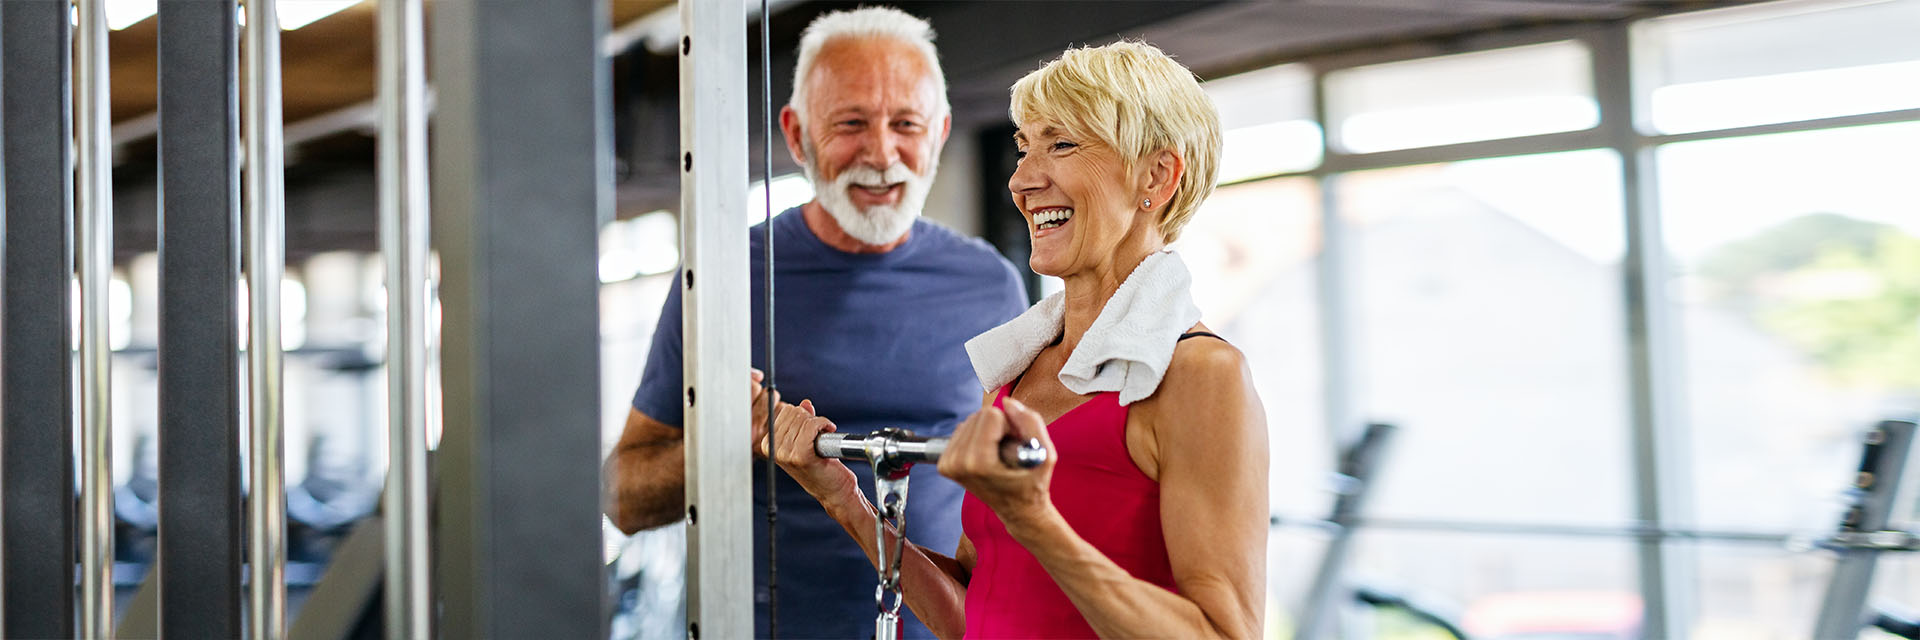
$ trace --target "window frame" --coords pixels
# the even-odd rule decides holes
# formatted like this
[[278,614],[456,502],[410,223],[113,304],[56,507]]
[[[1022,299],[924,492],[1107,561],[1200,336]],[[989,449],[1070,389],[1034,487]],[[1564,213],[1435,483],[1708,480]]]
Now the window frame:
[[[1664,249],[1656,150],[1666,144],[1891,123],[1920,121],[1920,108],[1896,110],[1671,134],[1656,133],[1647,123],[1651,89],[1645,82],[1651,45],[1636,40],[1636,26],[1646,20],[1690,11],[1672,11],[1604,23],[1544,26],[1471,35],[1415,40],[1378,48],[1265,60],[1235,73],[1284,64],[1304,64],[1310,71],[1314,121],[1322,127],[1320,164],[1310,169],[1233,181],[1220,186],[1303,177],[1316,181],[1320,195],[1322,247],[1316,260],[1316,310],[1322,343],[1323,426],[1331,442],[1340,442],[1365,420],[1358,407],[1361,395],[1355,316],[1352,230],[1344,226],[1337,182],[1346,174],[1369,170],[1502,157],[1600,149],[1614,150],[1622,163],[1625,245],[1621,272],[1628,356],[1629,423],[1635,514],[1644,530],[1637,532],[1636,559],[1647,632],[1650,636],[1687,637],[1698,589],[1696,545],[1715,541],[1715,537],[1677,533],[1690,525],[1694,495],[1690,473],[1689,428],[1685,421],[1684,350],[1678,303],[1664,295],[1666,279],[1673,271]],[[1588,48],[1598,123],[1589,129],[1355,154],[1339,148],[1327,104],[1327,74],[1357,67],[1571,40]],[[1496,535],[1562,530],[1568,535],[1593,534],[1547,523],[1535,526],[1453,523]],[[1718,543],[1787,542],[1794,532],[1725,532]],[[1379,522],[1356,525],[1391,530],[1430,528],[1437,523]],[[1275,516],[1276,524],[1293,519]]]

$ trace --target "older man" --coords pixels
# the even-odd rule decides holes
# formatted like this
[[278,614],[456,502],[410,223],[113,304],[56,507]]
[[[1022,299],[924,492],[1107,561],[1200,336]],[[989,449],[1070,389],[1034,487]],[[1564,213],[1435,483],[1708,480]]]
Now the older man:
[[[984,243],[920,218],[951,119],[929,24],[892,8],[869,8],[823,15],[802,35],[792,99],[780,115],[787,146],[814,186],[815,199],[772,219],[776,259],[776,337],[779,386],[785,398],[808,399],[845,432],[862,433],[889,426],[943,436],[980,405],[980,387],[963,347],[964,341],[1019,314],[1028,302],[1013,266]],[[675,287],[664,305],[640,387],[622,437],[608,461],[608,514],[628,533],[677,521],[684,509],[681,298]],[[779,482],[779,632],[788,638],[867,637],[873,630],[875,574],[865,555],[799,486],[783,475]],[[961,489],[928,467],[915,470],[907,536],[917,543],[949,553],[958,542]],[[751,231],[753,327],[764,327],[764,228]],[[766,635],[765,523],[756,518],[757,632]],[[917,621],[908,619],[908,637],[932,637]],[[755,340],[753,362],[764,369],[765,344]],[[765,509],[765,486],[755,487],[755,509]],[[869,470],[860,465],[861,483],[871,493]]]

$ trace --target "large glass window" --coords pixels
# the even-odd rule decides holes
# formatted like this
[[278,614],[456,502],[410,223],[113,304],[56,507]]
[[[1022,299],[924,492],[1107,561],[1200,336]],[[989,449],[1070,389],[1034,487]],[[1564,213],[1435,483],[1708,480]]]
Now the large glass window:
[[1342,221],[1353,240],[1354,334],[1358,344],[1358,387],[1363,418],[1392,422],[1401,428],[1380,476],[1372,512],[1385,517],[1537,523],[1617,524],[1629,519],[1631,512],[1620,257],[1620,168],[1613,152],[1594,150],[1368,171],[1342,176],[1335,187]]
[[[1350,582],[1380,595],[1400,597],[1453,620],[1471,638],[1494,640],[1604,639],[1641,637],[1643,605],[1638,592],[1632,541],[1623,539],[1560,537],[1515,534],[1495,535],[1448,532],[1374,530],[1358,537]],[[1404,616],[1391,616],[1377,610],[1366,616],[1349,617],[1349,637],[1382,638],[1448,638],[1435,628]]]
[[1675,144],[1659,149],[1663,216],[1678,279],[1668,289],[1681,309],[1684,327],[1687,416],[1693,439],[1693,472],[1699,521],[1705,526],[1786,529],[1832,526],[1825,511],[1857,455],[1857,435],[1888,410],[1913,406],[1920,395],[1920,183],[1920,122]]
[[[1273,512],[1302,519],[1325,517],[1329,496],[1327,479],[1333,457],[1323,414],[1322,353],[1316,302],[1317,259],[1321,244],[1320,194],[1314,179],[1284,177],[1219,188],[1190,222],[1175,245],[1192,271],[1195,301],[1208,325],[1244,353],[1266,413],[1270,447],[1270,504]],[[1270,538],[1268,609],[1269,629],[1287,629],[1282,617],[1299,605],[1302,587],[1293,581],[1313,565],[1308,561],[1321,545],[1302,536]]]
[[1204,86],[1220,112],[1223,132],[1223,150],[1218,180],[1225,183],[1311,169],[1320,163],[1323,148],[1321,130],[1312,109],[1313,75],[1305,65],[1295,64],[1269,68],[1210,81]]
[[1648,98],[1651,126],[1660,133],[1680,133],[1920,107],[1920,0],[1844,1],[1781,2],[1650,20],[1637,26],[1636,39],[1645,58],[1642,85],[1653,87]]
[[1699,566],[1696,599],[1698,613],[1691,627],[1693,639],[1702,640],[1802,640],[1811,636],[1822,595],[1834,566],[1830,555],[1799,553],[1773,545],[1720,544],[1687,545]]
[[1598,124],[1598,109],[1593,97],[1590,54],[1582,43],[1567,41],[1367,66],[1334,72],[1326,77],[1327,102],[1336,145],[1346,151],[1361,153],[1587,129]]
[[[1436,624],[1396,605],[1401,602],[1436,616],[1478,640],[1609,640],[1639,638],[1645,606],[1637,591],[1633,542],[1623,539],[1374,528],[1357,536],[1343,586],[1331,601],[1331,622],[1338,631],[1323,637],[1390,640],[1447,640],[1455,637]],[[1266,638],[1297,638],[1301,603],[1308,597],[1314,570],[1324,558],[1325,541],[1298,530],[1281,530],[1272,537],[1269,547],[1269,573],[1278,605],[1268,610]]]
[[1316,299],[1316,261],[1320,247],[1320,195],[1314,180],[1289,178],[1248,183],[1219,189],[1188,224],[1176,245],[1193,274],[1193,293],[1204,322],[1245,353],[1267,415],[1271,446],[1270,499],[1276,512],[1321,516],[1327,500],[1326,474],[1333,458],[1322,415],[1321,352]]
[[[1876,574],[1872,592],[1874,598],[1870,605],[1876,609],[1911,619],[1915,611],[1920,609],[1920,558],[1910,553],[1883,555]],[[1818,557],[1819,578],[1825,578],[1832,569],[1833,561],[1827,557]],[[1899,636],[1879,632],[1875,634],[1863,636],[1878,640],[1893,640]]]
[[[1692,437],[1690,465],[1697,521],[1704,527],[1785,531],[1824,531],[1838,525],[1837,499],[1860,455],[1860,434],[1878,419],[1920,407],[1920,187],[1910,177],[1920,174],[1920,122],[1671,144],[1658,150],[1666,235],[1676,271],[1668,290],[1681,311],[1685,343],[1686,421]],[[1832,566],[1828,558],[1718,551],[1702,558],[1700,625],[1746,630],[1737,620],[1795,632],[1782,635],[1723,635],[1719,637],[1805,637]],[[1907,571],[1900,580],[1883,576],[1877,596],[1920,604],[1920,587]]]

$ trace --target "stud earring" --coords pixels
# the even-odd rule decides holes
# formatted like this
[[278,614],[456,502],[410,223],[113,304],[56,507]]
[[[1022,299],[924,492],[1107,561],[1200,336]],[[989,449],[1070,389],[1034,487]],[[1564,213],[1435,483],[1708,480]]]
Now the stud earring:
[[1152,203],[1150,198],[1146,199],[1143,199],[1143,208],[1151,208]]

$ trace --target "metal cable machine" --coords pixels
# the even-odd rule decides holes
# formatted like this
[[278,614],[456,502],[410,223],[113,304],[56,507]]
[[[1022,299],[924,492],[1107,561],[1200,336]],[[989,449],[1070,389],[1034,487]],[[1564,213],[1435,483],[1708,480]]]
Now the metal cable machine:
[[[286,264],[279,24],[271,0],[158,0],[159,320],[159,539],[154,570],[123,612],[115,612],[108,289],[113,257],[113,188],[105,0],[3,1],[0,11],[0,191],[6,241],[0,247],[0,566],[0,638],[288,637],[280,286]],[[426,490],[428,273],[423,0],[379,0],[382,241],[388,262],[391,465],[383,534],[367,538],[374,586],[384,557],[389,638],[604,636],[598,517],[598,439],[596,234],[611,204],[605,5],[441,0],[435,13],[436,75],[441,97],[435,193],[442,195],[440,252],[448,361],[437,531],[429,531]],[[318,588],[301,615],[330,613]],[[303,637],[320,637],[360,619],[342,617]],[[345,544],[329,572],[354,568]],[[557,378],[583,383],[546,389],[532,382]],[[374,603],[371,587],[345,595]],[[435,572],[455,578],[429,591]]]

